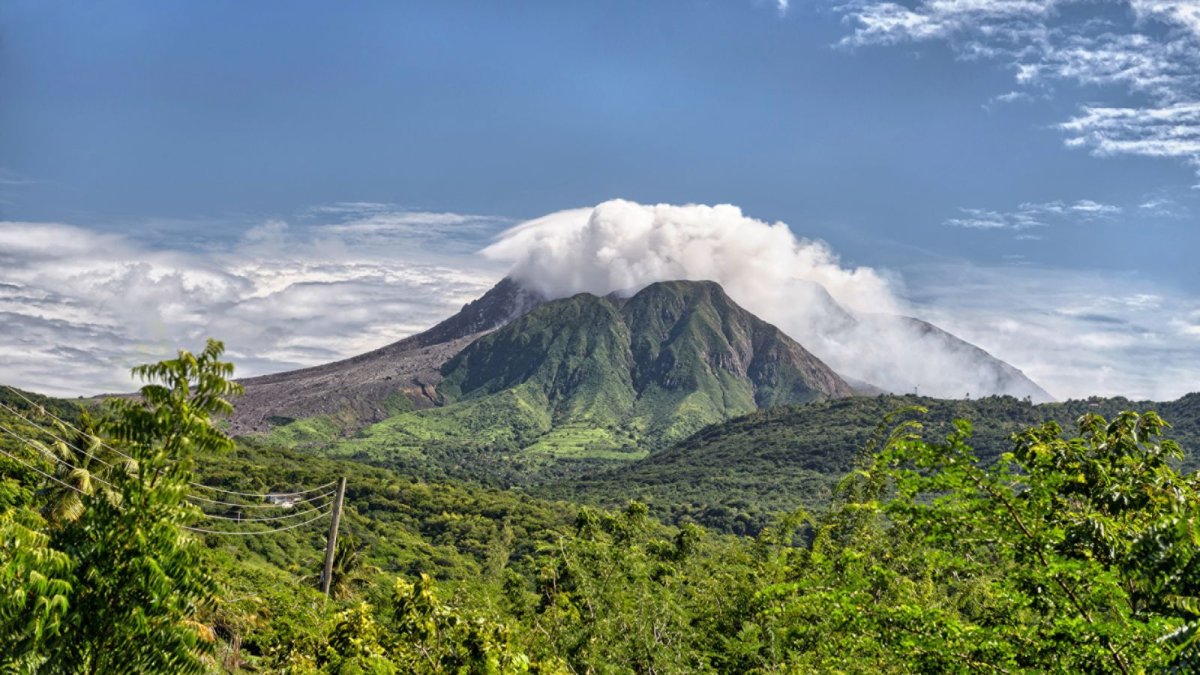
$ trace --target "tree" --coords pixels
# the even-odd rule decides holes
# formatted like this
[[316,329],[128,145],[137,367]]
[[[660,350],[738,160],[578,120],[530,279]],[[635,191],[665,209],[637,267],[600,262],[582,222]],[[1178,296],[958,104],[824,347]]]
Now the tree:
[[[346,534],[336,541],[329,587],[331,597],[338,600],[347,599],[355,589],[365,587],[371,577],[379,575],[381,571],[378,567],[366,563],[362,551],[363,547],[360,541],[352,535]],[[320,587],[321,577],[319,573],[302,576],[302,581],[316,587]]]
[[[47,485],[48,493],[44,514],[53,525],[77,519],[84,511],[84,496],[92,494],[96,491],[111,492],[110,484],[106,477],[114,464],[125,463],[125,459],[108,447],[101,437],[96,421],[88,411],[83,410],[77,424],[70,428],[59,420],[54,420],[54,430],[48,443],[36,443],[45,455],[57,457],[63,461],[55,463],[55,475],[58,480]],[[116,495],[106,494],[109,499]]]
[[[147,382],[136,399],[115,399],[107,402],[108,415],[99,426],[107,436],[105,444],[126,460],[112,463],[101,479],[79,468],[59,479],[79,492],[80,505],[50,510],[62,516],[47,528],[29,528],[35,536],[25,535],[33,549],[27,554],[54,568],[70,564],[70,593],[58,593],[66,599],[53,638],[30,646],[25,657],[39,663],[39,673],[202,672],[213,638],[212,631],[194,619],[199,610],[211,604],[217,591],[197,541],[182,529],[196,518],[199,510],[185,502],[194,452],[218,452],[231,448],[233,442],[213,425],[211,416],[232,410],[228,398],[240,392],[240,386],[229,381],[233,366],[219,360],[224,346],[211,339],[199,356],[181,350],[176,358],[133,370]],[[86,434],[76,439],[84,449],[97,447]],[[93,479],[105,486],[103,490],[89,489]],[[39,554],[40,543],[49,550]]]
[[61,629],[68,610],[68,599],[72,590],[71,559],[65,554],[50,547],[50,538],[45,532],[46,524],[37,511],[27,504],[33,495],[14,481],[0,481],[0,646],[0,672],[34,672],[43,663],[46,645],[62,639]]
[[965,668],[1000,671],[1031,670],[1122,673],[1195,667],[1197,660],[1197,518],[1200,514],[1200,481],[1173,468],[1182,455],[1177,445],[1160,437],[1166,424],[1155,414],[1126,412],[1110,422],[1093,414],[1079,418],[1079,436],[1066,437],[1053,422],[1015,435],[1013,449],[991,465],[980,464],[968,443],[972,425],[962,420],[943,442],[925,442],[916,423],[903,424],[879,452],[842,483],[840,500],[826,517],[813,520],[811,545],[777,554],[786,558],[785,574],[762,590],[754,616],[764,633],[780,636],[790,665],[812,669],[870,670],[880,672],[944,671]]

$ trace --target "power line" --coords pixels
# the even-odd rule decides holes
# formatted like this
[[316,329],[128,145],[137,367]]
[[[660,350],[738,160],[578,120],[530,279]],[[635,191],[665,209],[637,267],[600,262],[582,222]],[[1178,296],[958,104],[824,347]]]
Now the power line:
[[[10,386],[5,385],[6,388],[15,393],[22,399],[30,405],[33,406],[44,415],[58,422],[65,427],[72,429],[77,432],[82,432],[79,428],[55,415],[46,409],[44,405],[39,404],[31,400],[20,391]],[[110,445],[104,443],[102,439],[97,439],[102,446],[131,461],[138,462],[135,458]]]
[[[113,464],[83,449],[78,447],[41,426],[18,411],[0,402],[0,407],[8,410],[22,419],[36,426],[39,430],[72,449],[83,454],[107,467],[112,468]],[[98,437],[96,441],[101,441]]]
[[23,442],[28,446],[37,450],[54,461],[67,467],[75,471],[84,471],[89,474],[90,478],[115,490],[118,489],[114,485],[96,476],[94,472],[91,472],[76,466],[50,453],[33,441],[16,433],[0,424],[0,431],[3,431]]
[[18,457],[8,452],[0,447],[0,452],[30,469],[60,484],[83,495],[87,495],[87,493],[74,486],[69,484],[38,468]]
[[[330,514],[332,509],[326,510],[329,504],[327,503],[310,510],[276,517],[238,519],[206,513],[204,517],[226,520],[237,520],[241,522],[260,522],[281,520],[320,511],[317,516],[304,522],[269,530],[249,531],[227,531],[181,526],[182,529],[197,533],[247,536],[272,534],[298,528],[313,523]],[[0,447],[0,453],[43,476],[60,484],[86,497],[88,493],[48,473]],[[1,425],[1,430],[19,439],[28,446],[41,450],[36,444]],[[51,458],[75,470],[80,469],[50,454]],[[115,486],[92,475],[93,479],[115,489]],[[334,494],[331,492],[314,499]]]
[[205,517],[222,520],[241,522],[262,522],[283,520],[309,514],[318,512],[328,507],[331,504],[327,503],[318,507],[303,511],[276,516],[266,517],[252,517],[248,518],[225,516],[216,514],[204,513]]
[[[256,493],[228,490],[195,482],[189,481],[189,486],[237,496],[261,499],[266,499],[270,497],[287,497],[304,495],[334,486],[337,481],[332,481],[324,485],[300,491],[283,493],[279,492]],[[8,385],[3,386],[12,391],[31,406],[35,406],[42,414],[79,433],[84,433],[79,428],[48,411],[44,406],[31,400],[20,391]],[[108,444],[97,436],[97,441],[100,445],[133,462],[138,462],[135,458]],[[49,432],[45,432],[60,441],[111,468],[112,465],[84,450],[77,448],[66,441]],[[33,424],[33,422],[16,410],[0,402],[1,406]],[[195,497],[204,501],[229,506],[245,506],[243,505]]]
[[[195,495],[188,495],[187,498],[213,504],[237,508],[256,508],[260,509],[283,508],[289,508],[296,505],[315,501],[322,498],[332,495],[336,491],[329,491],[329,492],[309,498],[281,504],[241,504],[237,503],[211,499]],[[261,498],[266,499],[275,495],[267,494],[269,495],[260,495]]]
[[[237,508],[290,508],[295,505],[309,503],[333,495],[336,491],[330,491],[321,495],[285,504],[240,504],[208,499],[194,495],[186,495],[187,499],[199,500],[215,504]],[[11,430],[0,424],[0,430],[10,435],[56,462],[76,471],[86,471],[46,451],[33,441]],[[266,517],[239,519],[245,521],[261,521],[278,520],[294,517],[301,514],[311,513],[328,505],[326,504],[311,510],[270,518]],[[90,478],[115,490],[119,489],[115,485],[102,479],[89,471]],[[239,520],[214,514],[204,513],[206,517],[229,520]],[[39,470],[38,472],[68,486],[62,481]]]
[[196,483],[188,483],[194,487],[199,487],[222,493],[239,496],[263,498],[268,497],[282,497],[299,496],[336,486],[336,480],[323,485],[305,490],[293,492],[276,492],[272,491],[265,493],[255,493],[234,491]]
[[329,515],[331,511],[324,511],[322,514],[304,522],[284,527],[269,530],[251,531],[231,531],[213,530],[202,528],[198,528],[187,526],[181,526],[183,529],[194,532],[210,534],[245,536],[262,535],[271,534],[285,531],[308,525]]
[[[287,504],[262,504],[258,505],[250,504],[239,504],[206,499],[193,495],[187,495],[186,498],[197,499],[236,508],[289,508],[297,504],[308,503],[332,495],[336,491],[330,491],[325,494]],[[76,471],[87,471],[68,462],[47,451],[34,441],[0,424],[0,430],[10,435],[54,461]],[[88,471],[91,478],[115,490],[118,489],[115,485],[96,476],[94,472]]]

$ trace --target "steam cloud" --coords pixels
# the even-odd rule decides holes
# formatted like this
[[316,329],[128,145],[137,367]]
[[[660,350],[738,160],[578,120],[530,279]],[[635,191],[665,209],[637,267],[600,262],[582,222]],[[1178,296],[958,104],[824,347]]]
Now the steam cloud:
[[1044,401],[1049,395],[985,353],[923,323],[901,317],[905,306],[886,276],[868,267],[847,268],[825,242],[798,238],[783,222],[771,224],[745,216],[736,205],[646,205],[615,199],[591,208],[562,211],[518,225],[502,233],[483,253],[490,259],[511,264],[513,277],[550,298],[566,297],[580,292],[632,294],[653,282],[680,279],[717,281],[735,301],[791,335],[840,374],[894,392],[914,391],[943,398],[1005,393]]

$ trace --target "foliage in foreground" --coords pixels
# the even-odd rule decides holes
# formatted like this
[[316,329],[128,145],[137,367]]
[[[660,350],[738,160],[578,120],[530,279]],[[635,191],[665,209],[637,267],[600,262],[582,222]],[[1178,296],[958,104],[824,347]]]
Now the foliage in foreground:
[[1164,423],[1156,414],[1123,413],[1111,422],[1090,414],[1080,419],[1080,436],[1065,438],[1053,422],[1021,433],[999,463],[982,468],[967,443],[971,426],[963,421],[947,439],[933,444],[919,439],[915,422],[900,426],[880,453],[843,483],[837,508],[815,525],[812,544],[783,552],[781,577],[763,588],[783,626],[790,662],[823,669],[942,672],[947,670],[1006,671],[1136,672],[1196,667],[1197,517],[1200,506],[1197,477],[1180,475],[1170,464],[1181,455],[1173,441],[1158,442]]
[[[998,463],[980,464],[967,443],[971,426],[963,421],[943,442],[922,441],[916,422],[904,423],[839,486],[834,507],[816,519],[799,512],[750,540],[713,537],[694,525],[667,531],[648,519],[645,507],[634,502],[620,515],[583,509],[573,532],[537,553],[534,567],[509,571],[500,589],[482,589],[453,609],[425,610],[417,624],[437,627],[446,610],[457,613],[452,625],[479,627],[454,638],[444,629],[411,632],[396,619],[397,600],[348,609],[301,662],[328,672],[347,672],[345,654],[358,654],[355,668],[394,668],[402,672],[496,672],[564,668],[572,672],[1131,672],[1195,670],[1198,663],[1198,479],[1173,469],[1180,448],[1159,437],[1165,423],[1155,414],[1123,413],[1110,422],[1092,414],[1079,420],[1079,436],[1066,437],[1054,422],[1024,431]],[[464,653],[492,660],[464,666]],[[429,592],[424,576],[416,587]]]
[[[240,388],[227,380],[233,367],[219,360],[223,346],[212,340],[199,356],[181,351],[178,358],[134,370],[148,382],[138,400],[112,400],[107,417],[95,428],[85,419],[81,431],[68,443],[68,429],[60,426],[50,445],[31,439],[6,452],[0,494],[0,626],[0,666],[20,672],[64,673],[205,672],[214,640],[211,631],[195,620],[196,614],[214,602],[217,590],[199,543],[180,529],[194,518],[195,510],[184,502],[193,454],[218,452],[232,443],[210,424],[210,414],[229,412],[227,398]],[[33,462],[40,453],[43,469]]]

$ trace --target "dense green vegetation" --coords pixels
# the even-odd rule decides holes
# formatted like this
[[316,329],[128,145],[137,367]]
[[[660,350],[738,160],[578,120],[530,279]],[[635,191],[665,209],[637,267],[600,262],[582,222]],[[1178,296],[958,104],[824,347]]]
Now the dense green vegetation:
[[[1157,411],[1175,425],[1165,433],[1188,448],[1200,448],[1200,394],[1191,394],[1171,403],[1135,402],[1120,398],[1096,398],[1038,405],[1006,396],[969,400],[944,400],[912,396],[859,397],[766,409],[709,427],[636,463],[566,481],[545,482],[530,489],[537,494],[616,507],[633,497],[650,505],[653,513],[670,522],[694,521],[719,530],[741,534],[754,534],[779,513],[800,506],[820,510],[830,500],[834,486],[853,465],[883,417],[895,411],[920,406],[926,411],[920,417],[932,434],[951,432],[955,420],[968,419],[975,422],[974,445],[985,462],[993,461],[1010,448],[1012,434],[1052,420],[1068,428],[1084,414],[1093,413],[1109,416],[1132,409]],[[1182,462],[1186,469],[1198,468],[1200,457],[1192,453]]]
[[[138,371],[150,380],[141,397],[86,411],[58,401],[4,396],[0,425],[14,433],[0,444],[0,668],[17,672],[567,673],[580,672],[1182,672],[1197,668],[1200,619],[1200,477],[1181,471],[1183,451],[1163,434],[1192,443],[1197,395],[1158,408],[1191,420],[1169,430],[1155,413],[1118,412],[1129,402],[1099,401],[1033,407],[1009,398],[954,403],[883,397],[771,410],[705,430],[622,470],[685,466],[687,453],[729,472],[730,482],[703,484],[701,474],[679,477],[674,488],[699,481],[701,491],[761,483],[759,512],[788,510],[786,517],[745,520],[746,538],[716,533],[686,521],[699,514],[666,503],[672,492],[654,494],[654,510],[636,500],[607,511],[454,480],[434,480],[256,438],[231,442],[211,420],[236,392],[217,342],[204,350]],[[252,494],[323,486],[340,475],[349,486],[330,599],[315,590],[327,522],[267,534],[270,524],[212,520],[243,513],[245,507],[193,501],[212,488]],[[820,476],[824,500],[804,494],[783,470],[795,463]],[[794,493],[778,495],[764,488],[769,466]],[[236,537],[197,530],[262,531]],[[1067,434],[1053,418],[1076,415]],[[663,525],[654,513],[672,514],[678,524]],[[839,441],[835,421],[855,434]],[[929,403],[892,415],[897,404]],[[583,486],[599,491],[612,474]],[[45,411],[68,421],[55,427]]]
[[[711,425],[667,447],[648,452],[633,433],[621,437],[611,429],[580,422],[555,426],[538,405],[531,405],[523,392],[540,401],[546,400],[535,390],[522,386],[465,403],[398,416],[368,428],[353,438],[342,439],[335,425],[306,419],[276,430],[269,439],[281,445],[352,458],[430,480],[463,480],[499,487],[517,488],[541,497],[619,508],[631,498],[647,503],[656,517],[671,523],[696,522],[717,530],[742,535],[755,534],[776,516],[799,506],[818,511],[829,501],[834,486],[851,467],[885,414],[919,404],[928,411],[921,417],[933,433],[946,433],[957,418],[976,421],[975,444],[984,461],[992,461],[1008,448],[1013,433],[1051,420],[1067,427],[1088,412],[1109,416],[1128,409],[1155,410],[1173,422],[1166,434],[1189,448],[1200,447],[1200,393],[1169,402],[1136,402],[1121,398],[1098,398],[1043,404],[1002,396],[970,400],[945,400],[913,396],[854,397],[767,408]],[[1197,455],[1185,457],[1183,468],[1197,468]]]

